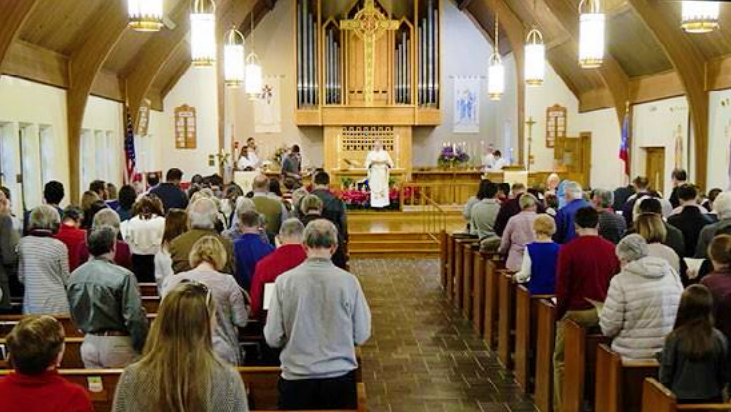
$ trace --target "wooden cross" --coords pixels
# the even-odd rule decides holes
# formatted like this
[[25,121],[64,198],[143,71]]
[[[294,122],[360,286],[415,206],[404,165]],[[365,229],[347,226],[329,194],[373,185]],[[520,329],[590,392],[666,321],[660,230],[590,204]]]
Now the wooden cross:
[[370,106],[373,104],[375,83],[375,57],[374,59],[376,41],[388,30],[397,30],[399,27],[399,22],[395,20],[388,20],[381,11],[376,8],[375,4],[375,0],[365,0],[363,9],[357,12],[352,20],[340,20],[340,30],[352,30],[364,43],[365,80],[364,91],[366,105]]

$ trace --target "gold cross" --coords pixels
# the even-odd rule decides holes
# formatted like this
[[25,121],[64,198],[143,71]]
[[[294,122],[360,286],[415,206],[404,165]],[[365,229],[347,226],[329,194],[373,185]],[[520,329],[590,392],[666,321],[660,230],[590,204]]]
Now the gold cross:
[[364,8],[357,12],[352,20],[340,20],[340,30],[352,30],[364,43],[365,80],[364,91],[366,105],[371,106],[374,99],[375,67],[375,62],[374,58],[376,41],[384,34],[386,30],[397,30],[399,27],[399,22],[395,20],[388,20],[381,11],[376,8],[375,4],[375,0],[365,0]]
[[530,174],[531,166],[534,161],[532,150],[532,141],[533,127],[537,122],[533,120],[532,116],[524,123],[529,127],[528,138],[528,153],[527,170]]

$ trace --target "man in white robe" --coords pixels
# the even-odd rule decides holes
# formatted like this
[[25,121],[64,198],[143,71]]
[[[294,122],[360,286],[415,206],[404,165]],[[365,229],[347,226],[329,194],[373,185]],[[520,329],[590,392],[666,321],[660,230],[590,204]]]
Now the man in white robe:
[[368,180],[371,196],[371,207],[376,208],[383,208],[389,206],[390,202],[389,195],[389,180],[390,170],[393,166],[393,162],[387,151],[383,149],[382,141],[376,140],[373,150],[368,152],[365,165],[368,170]]

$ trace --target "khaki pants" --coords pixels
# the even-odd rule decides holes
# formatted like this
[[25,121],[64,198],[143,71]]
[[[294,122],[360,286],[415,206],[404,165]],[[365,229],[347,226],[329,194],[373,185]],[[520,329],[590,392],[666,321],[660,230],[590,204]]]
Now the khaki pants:
[[553,360],[554,381],[553,382],[553,396],[554,412],[561,412],[563,391],[564,359],[564,324],[566,320],[572,320],[584,327],[592,327],[598,325],[599,322],[597,310],[593,307],[592,309],[576,311],[568,311],[561,320],[558,321],[556,326],[555,345]]
[[87,334],[81,347],[81,356],[86,368],[122,368],[134,362],[139,358],[139,354],[134,350],[132,343],[131,338],[127,336],[99,336]]

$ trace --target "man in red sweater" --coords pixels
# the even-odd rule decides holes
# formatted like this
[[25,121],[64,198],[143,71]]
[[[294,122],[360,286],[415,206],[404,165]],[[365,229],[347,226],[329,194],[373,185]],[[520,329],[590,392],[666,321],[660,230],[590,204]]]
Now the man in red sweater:
[[621,270],[619,261],[616,256],[615,245],[599,236],[598,230],[599,222],[598,212],[591,207],[577,209],[574,220],[577,237],[562,247],[559,252],[556,274],[557,321],[554,360],[554,412],[560,412],[563,386],[564,350],[564,321],[572,320],[586,327],[598,326],[598,316],[597,309],[590,301],[605,302],[611,278]]
[[260,318],[264,319],[262,315],[264,288],[265,284],[270,283],[274,283],[278,276],[300,265],[306,258],[306,253],[303,244],[303,239],[304,225],[298,220],[293,218],[286,220],[282,225],[278,237],[280,245],[275,251],[267,256],[257,263],[251,285],[251,306],[252,318]]
[[83,218],[83,212],[78,206],[69,206],[64,209],[61,224],[58,231],[54,237],[64,243],[68,249],[69,263],[69,268],[71,272],[80,266],[80,258],[81,250],[85,248],[86,240],[86,230],[80,229]]
[[93,412],[92,404],[86,391],[80,386],[68,382],[57,373],[56,368],[63,358],[64,338],[63,328],[57,320],[51,316],[28,316],[13,328],[7,339],[7,346],[9,350],[10,361],[14,368],[14,372],[0,380],[0,411],[47,412]]

